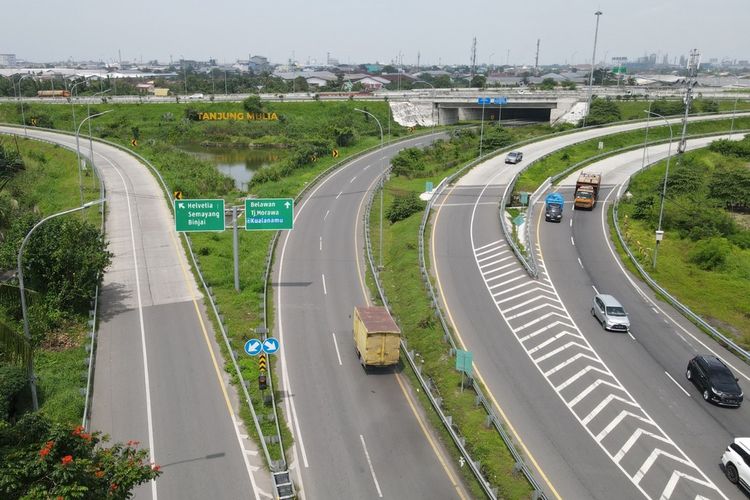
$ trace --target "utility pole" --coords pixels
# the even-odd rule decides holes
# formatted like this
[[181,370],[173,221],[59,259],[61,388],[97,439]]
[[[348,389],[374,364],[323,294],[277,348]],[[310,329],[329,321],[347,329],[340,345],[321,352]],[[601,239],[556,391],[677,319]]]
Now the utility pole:
[[686,131],[687,123],[692,97],[693,88],[697,82],[696,78],[700,63],[700,54],[697,49],[692,49],[688,61],[686,83],[687,88],[685,98],[685,111],[682,122],[682,133],[680,141],[677,148],[678,153],[684,153],[686,149]]
[[538,70],[539,52],[540,46],[540,40],[538,37],[536,47],[535,70],[535,75],[538,75],[539,71]]
[[420,62],[421,54],[418,50],[417,57],[417,71],[418,73],[420,66]]
[[471,51],[471,79],[473,79],[476,74],[476,48],[477,40],[475,36],[473,39]]
[[602,11],[595,11],[596,20],[596,24],[594,41],[593,52],[591,62],[591,71],[590,75],[589,84],[587,104],[586,112],[583,118],[583,127],[587,126],[586,125],[586,120],[590,112],[590,109],[592,97],[592,90],[594,73],[596,52],[596,48],[598,36],[598,29],[600,16],[602,15]]

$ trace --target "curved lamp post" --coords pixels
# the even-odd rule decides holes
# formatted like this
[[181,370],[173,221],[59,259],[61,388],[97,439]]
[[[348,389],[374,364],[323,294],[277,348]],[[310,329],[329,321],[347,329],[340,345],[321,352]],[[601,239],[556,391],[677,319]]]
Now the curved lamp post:
[[81,160],[80,153],[79,134],[81,126],[87,121],[95,117],[97,117],[110,112],[114,110],[108,110],[88,116],[82,120],[76,130],[76,145],[78,168],[79,175],[79,179],[80,201],[83,206],[83,192],[82,177]]
[[[380,210],[380,217],[379,240],[379,268],[382,269],[383,267],[382,261],[383,249],[383,193],[384,187],[381,182]],[[377,117],[371,113],[367,111],[358,108],[354,108],[354,111],[360,112],[368,115],[372,117],[377,123],[379,127],[380,132],[381,142],[380,148],[382,151],[383,145],[383,130],[381,125]]]
[[[31,343],[25,294],[22,263],[22,257],[24,249],[32,233],[41,225],[51,219],[74,212],[79,211],[104,202],[104,199],[100,199],[82,205],[82,206],[56,213],[46,217],[34,225],[24,238],[20,247],[17,258],[17,272],[18,276],[22,310],[24,335],[27,341]],[[33,360],[33,355],[29,367],[29,380],[34,411],[38,410],[38,401],[36,387],[36,381],[34,373]]]
[[668,125],[670,132],[670,139],[669,143],[666,167],[661,197],[661,202],[658,223],[658,227],[656,231],[656,240],[653,258],[652,268],[656,269],[658,247],[663,237],[662,224],[664,206],[670,162],[671,154],[671,147],[673,140],[672,124],[663,115],[647,110],[643,111],[649,114],[661,118]]
[[87,78],[83,78],[85,79],[72,85],[70,92],[71,96],[70,100],[72,113],[73,125],[73,130],[75,130],[76,124],[76,118],[75,114],[74,101],[77,95],[75,91],[76,87],[82,84],[87,83]]
[[[89,134],[90,150],[90,160],[93,170],[95,170],[92,134],[91,125],[91,120],[88,123]],[[110,91],[112,89],[106,89],[106,90],[92,94],[92,98],[96,97],[96,96],[104,94]],[[90,116],[90,100],[87,104],[87,116]],[[100,198],[104,197],[103,191],[100,191]]]
[[589,82],[589,87],[586,113],[583,119],[583,127],[585,127],[587,118],[590,111],[591,102],[592,98],[592,89],[594,73],[595,65],[596,47],[597,43],[598,33],[599,19],[602,14],[599,10],[595,12],[596,19],[596,23],[594,43],[592,59],[591,64],[591,72]]
[[22,115],[22,119],[24,131],[24,135],[27,136],[27,129],[25,119],[25,115],[23,101],[21,93],[21,81],[25,78],[33,78],[33,75],[25,74],[20,77],[17,83],[18,87],[18,98],[20,102]]

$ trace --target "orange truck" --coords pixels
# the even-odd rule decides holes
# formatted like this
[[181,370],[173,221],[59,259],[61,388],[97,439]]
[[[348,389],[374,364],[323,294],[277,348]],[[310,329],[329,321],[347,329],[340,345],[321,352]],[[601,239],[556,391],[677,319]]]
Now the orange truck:
[[40,90],[36,93],[38,97],[70,97],[71,93],[67,90]]
[[576,183],[574,207],[576,209],[585,209],[592,210],[595,206],[601,182],[601,174],[597,173],[593,173],[581,172]]
[[359,306],[354,308],[353,321],[353,335],[356,348],[359,359],[364,368],[373,367],[385,367],[394,365],[399,362],[400,350],[400,341],[401,331],[385,307],[365,307]]

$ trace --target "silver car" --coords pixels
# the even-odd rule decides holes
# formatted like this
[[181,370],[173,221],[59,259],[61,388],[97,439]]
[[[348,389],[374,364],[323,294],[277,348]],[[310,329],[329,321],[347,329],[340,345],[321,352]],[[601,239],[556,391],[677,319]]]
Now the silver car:
[[613,331],[628,332],[630,327],[628,315],[623,307],[613,296],[605,294],[597,294],[593,299],[591,314],[604,326],[605,330]]

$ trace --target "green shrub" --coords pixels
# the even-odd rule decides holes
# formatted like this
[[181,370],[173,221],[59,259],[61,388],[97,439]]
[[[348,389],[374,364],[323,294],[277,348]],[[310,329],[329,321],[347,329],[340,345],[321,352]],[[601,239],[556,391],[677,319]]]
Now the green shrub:
[[401,150],[391,161],[393,175],[412,178],[424,172],[424,164],[425,152],[421,149],[414,147]]
[[730,235],[728,239],[735,245],[743,250],[750,249],[750,231],[746,230],[741,230],[734,234]]
[[721,269],[724,265],[731,251],[731,244],[724,238],[709,238],[698,242],[693,250],[688,254],[689,261],[697,265],[700,269],[709,271]]
[[621,112],[619,106],[613,101],[609,99],[600,99],[598,98],[591,101],[591,108],[586,120],[586,125],[597,125],[619,121],[621,120]]
[[405,219],[413,214],[418,212],[424,209],[424,204],[418,197],[416,193],[411,192],[400,195],[396,195],[392,203],[386,211],[386,218],[392,223]]
[[0,364],[0,421],[8,421],[14,412],[15,402],[20,392],[26,387],[27,379],[25,370],[20,367],[10,365]]
[[651,107],[651,111],[664,116],[677,115],[684,113],[685,109],[684,104],[681,100],[673,100],[660,99],[653,101]]

